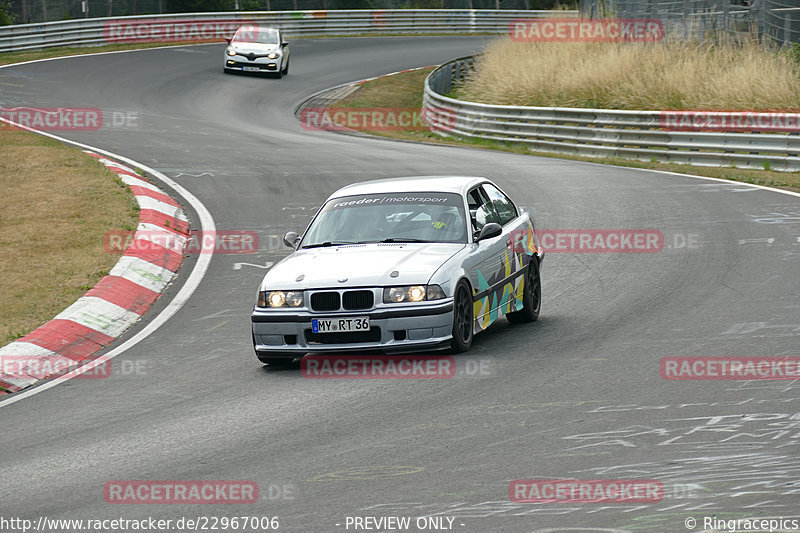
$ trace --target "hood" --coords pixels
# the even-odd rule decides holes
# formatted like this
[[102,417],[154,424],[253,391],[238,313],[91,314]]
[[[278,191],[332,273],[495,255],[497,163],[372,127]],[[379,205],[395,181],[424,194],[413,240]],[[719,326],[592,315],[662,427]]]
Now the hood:
[[267,54],[274,51],[279,51],[280,47],[276,44],[234,41],[229,45],[238,53],[245,54],[252,53],[261,55],[263,54]]
[[[337,246],[296,251],[273,267],[263,279],[262,289],[294,289],[339,288],[358,286],[376,286],[426,284],[437,269],[466,245],[458,243],[376,243],[372,244]],[[398,271],[398,277],[389,277],[393,271]],[[302,274],[304,279],[296,281]],[[346,282],[338,281],[347,278]]]

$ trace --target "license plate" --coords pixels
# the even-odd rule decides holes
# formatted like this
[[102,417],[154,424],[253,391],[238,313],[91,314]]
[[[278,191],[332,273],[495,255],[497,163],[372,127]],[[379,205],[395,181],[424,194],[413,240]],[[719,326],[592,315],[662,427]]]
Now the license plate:
[[361,331],[368,331],[370,328],[369,317],[350,317],[346,318],[328,318],[312,319],[312,329],[314,333],[344,332]]
[[243,66],[242,69],[246,72],[259,72],[260,70],[260,68],[259,67],[247,66]]

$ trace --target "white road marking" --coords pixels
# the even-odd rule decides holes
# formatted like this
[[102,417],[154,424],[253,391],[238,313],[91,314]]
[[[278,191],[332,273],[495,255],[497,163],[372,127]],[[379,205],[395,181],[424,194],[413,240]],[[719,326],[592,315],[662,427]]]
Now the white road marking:
[[[166,307],[150,322],[141,330],[128,340],[100,357],[97,361],[104,362],[123,353],[151,335],[178,312],[186,303],[199,286],[209,267],[213,254],[200,254],[194,267],[179,291]],[[202,232],[214,232],[216,228],[212,215],[201,201],[189,191],[167,176],[143,164],[118,154],[20,125],[0,117],[0,121],[71,145],[90,150],[143,170],[159,179],[187,201],[198,214]],[[88,364],[73,373],[70,377],[48,382],[28,390],[13,394],[7,399],[0,402],[0,408],[5,407],[51,388],[93,368],[93,364]]]

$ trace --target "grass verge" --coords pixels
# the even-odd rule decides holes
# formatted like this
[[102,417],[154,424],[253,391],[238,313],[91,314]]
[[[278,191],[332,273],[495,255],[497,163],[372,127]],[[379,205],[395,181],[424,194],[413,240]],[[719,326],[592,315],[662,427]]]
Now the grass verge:
[[0,308],[0,346],[23,336],[52,318],[88,290],[111,269],[119,257],[104,251],[103,236],[109,230],[135,230],[138,223],[138,205],[130,190],[118,177],[95,160],[78,149],[33,133],[10,130],[6,125],[0,129],[0,186],[3,196],[0,212],[0,292],[3,296],[3,304]]
[[470,101],[508,105],[650,110],[694,109],[699,110],[800,110],[800,63],[792,49],[778,51],[754,41],[740,44],[686,42],[632,43],[591,43],[515,42],[507,37],[491,41],[463,86],[457,90],[458,97]]
[[143,43],[119,44],[107,45],[92,47],[61,47],[44,50],[36,51],[8,52],[0,54],[0,65],[3,65],[28,61],[61,57],[90,54],[94,53],[154,48],[166,46],[177,46],[189,44],[196,44],[214,42],[218,41],[200,41],[191,43],[187,42]]
[[[402,140],[419,141],[458,146],[466,146],[563,159],[592,162],[619,166],[667,171],[705,176],[774,187],[800,192],[800,172],[781,172],[766,170],[741,169],[726,167],[704,167],[672,163],[645,162],[614,158],[592,158],[530,151],[525,144],[465,138],[459,139],[440,136],[424,129],[413,131],[379,131],[359,129],[366,133]],[[336,104],[335,108],[421,108],[424,82],[425,77],[431,72],[431,68],[379,78],[362,84],[358,90]]]

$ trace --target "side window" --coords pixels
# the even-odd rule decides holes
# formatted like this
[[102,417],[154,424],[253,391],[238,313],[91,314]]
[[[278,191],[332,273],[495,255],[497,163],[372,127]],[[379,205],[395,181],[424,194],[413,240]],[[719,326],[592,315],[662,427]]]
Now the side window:
[[479,231],[486,223],[493,222],[500,223],[500,220],[491,203],[480,188],[475,188],[468,195],[468,205],[473,228],[473,231]]
[[502,226],[514,219],[518,216],[517,210],[512,201],[494,186],[490,184],[484,184],[483,187],[500,218]]

